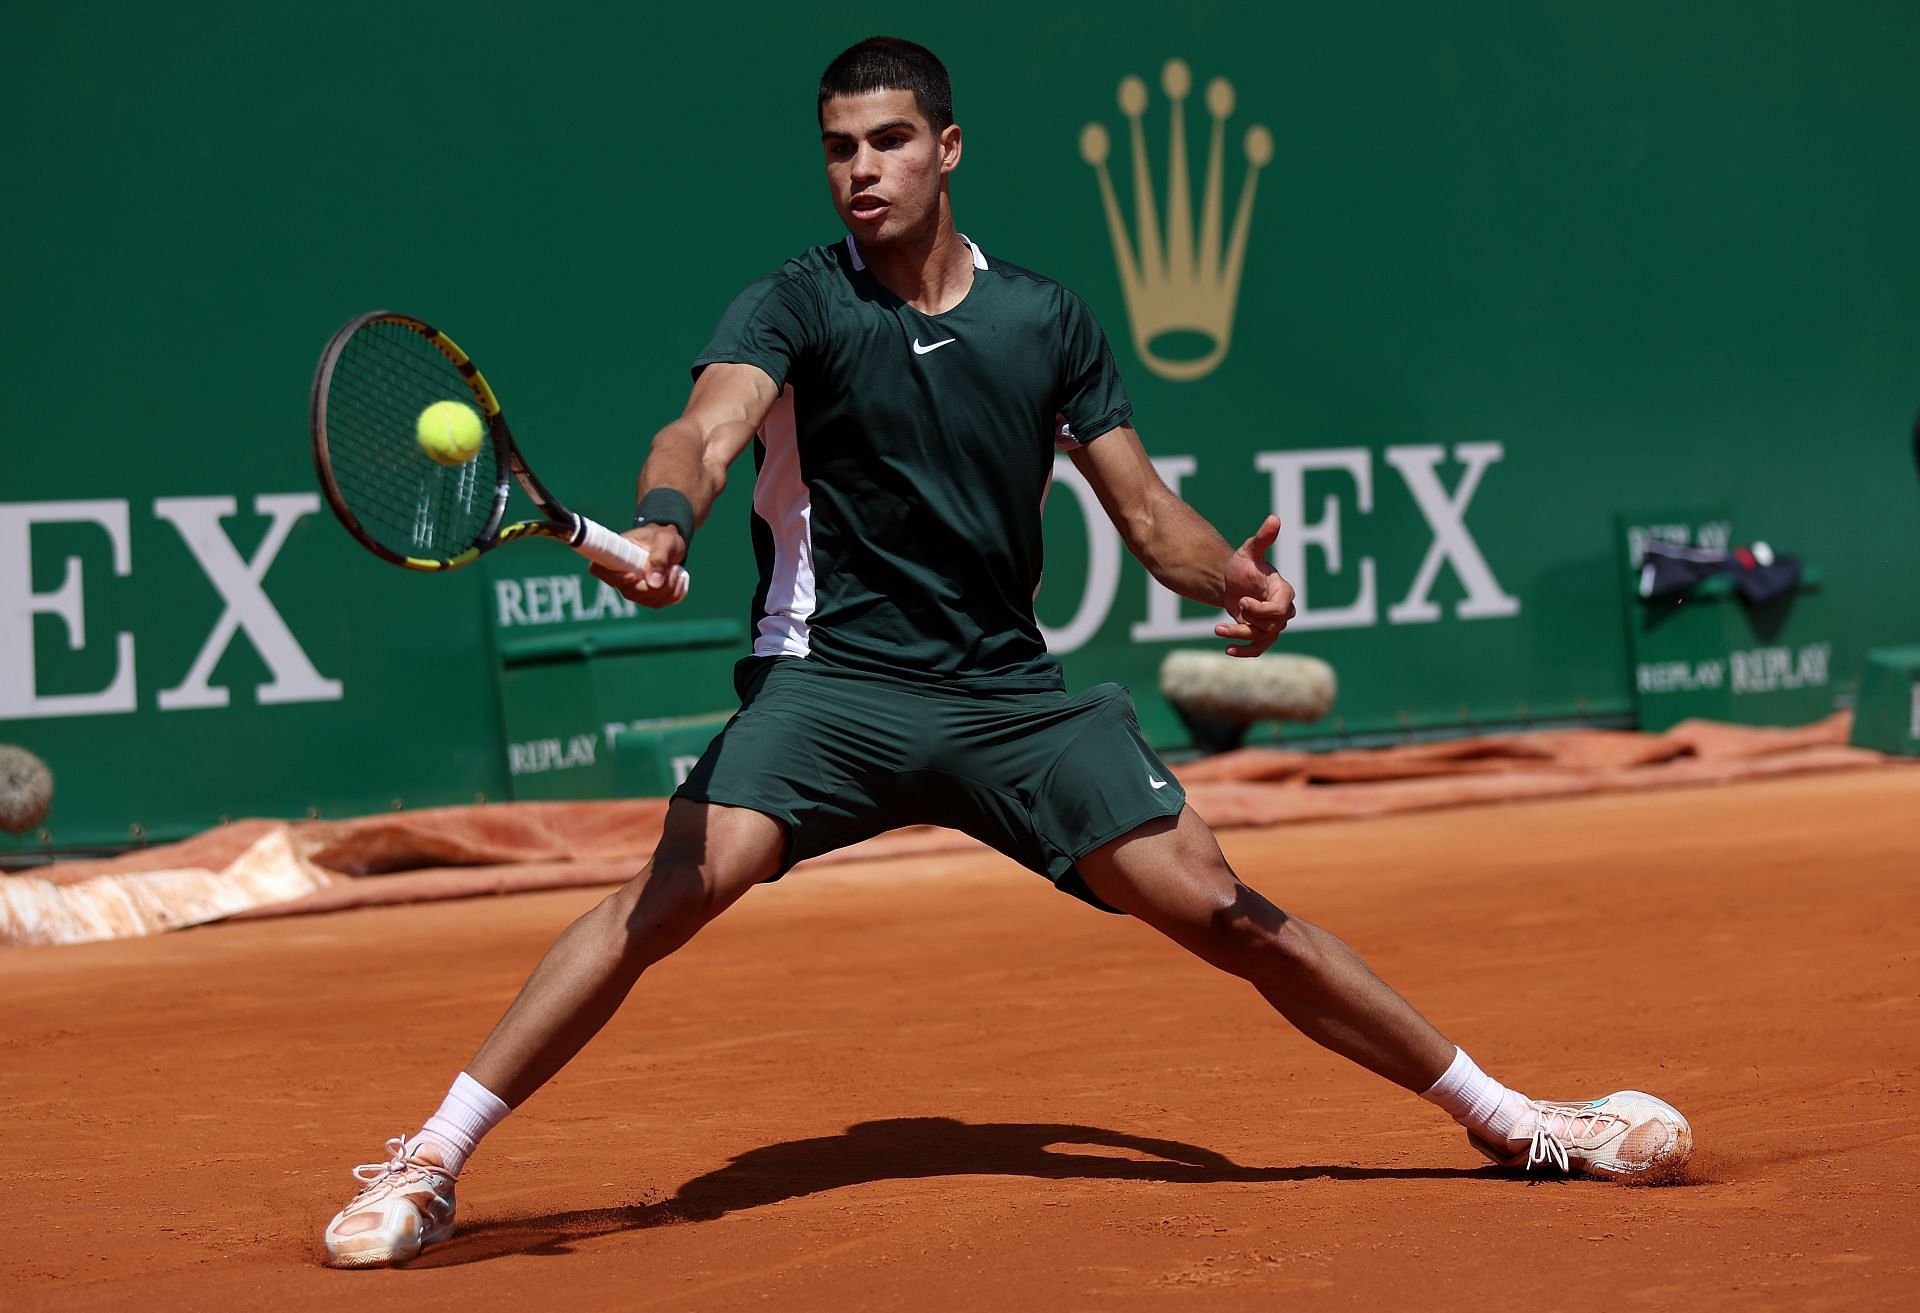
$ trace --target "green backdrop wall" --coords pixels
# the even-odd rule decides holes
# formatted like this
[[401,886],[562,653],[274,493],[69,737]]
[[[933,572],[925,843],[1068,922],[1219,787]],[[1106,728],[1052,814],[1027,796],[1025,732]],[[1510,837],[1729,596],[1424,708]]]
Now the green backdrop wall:
[[[1632,703],[1613,515],[1639,506],[1730,506],[1736,538],[1765,537],[1824,568],[1839,697],[1868,646],[1920,633],[1920,507],[1904,438],[1920,396],[1919,7],[1905,3],[1344,3],[1022,6],[990,0],[904,24],[951,64],[967,152],[954,186],[961,225],[989,252],[1048,272],[1083,293],[1109,329],[1149,448],[1185,494],[1238,540],[1272,507],[1290,521],[1279,557],[1305,601],[1289,646],[1337,665],[1342,733],[1627,714]],[[838,234],[818,170],[811,79],[843,44],[902,22],[894,7],[414,4],[120,6],[15,3],[2,104],[8,184],[0,213],[0,738],[40,752],[60,780],[48,833],[10,841],[17,849],[177,834],[231,815],[328,813],[511,796],[499,684],[501,626],[623,624],[561,549],[529,545],[447,578],[397,572],[354,547],[318,502],[302,422],[311,366],[329,330],[357,311],[387,304],[441,323],[487,366],[538,470],[584,511],[620,518],[648,435],[683,399],[687,364],[732,292],[794,251]],[[1154,590],[1066,477],[1048,502],[1049,568],[1039,607],[1075,682],[1126,681],[1159,742],[1182,737],[1152,685],[1167,649],[1206,642],[1207,616]],[[742,476],[697,545],[698,589],[680,619],[739,622],[750,595]],[[1239,277],[1185,278],[1181,257],[1246,214]],[[1169,91],[1192,85],[1182,104],[1193,232],[1182,238],[1173,206]],[[675,711],[727,704],[725,652],[677,684]],[[1162,241],[1145,243],[1134,175],[1142,144]],[[1165,262],[1165,282],[1127,290],[1114,228],[1136,263]],[[1223,179],[1216,223],[1198,199],[1217,151]]]

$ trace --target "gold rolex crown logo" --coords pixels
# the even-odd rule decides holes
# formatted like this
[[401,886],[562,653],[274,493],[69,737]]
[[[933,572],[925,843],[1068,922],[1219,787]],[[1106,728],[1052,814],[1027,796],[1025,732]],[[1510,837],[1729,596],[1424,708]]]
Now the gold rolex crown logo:
[[[1206,104],[1212,120],[1197,248],[1194,232],[1183,105],[1192,88],[1191,70],[1177,57],[1163,65],[1161,83],[1170,105],[1169,167],[1164,243],[1142,123],[1148,95],[1144,80],[1130,74],[1118,83],[1118,106],[1129,121],[1138,247],[1128,232],[1107,166],[1111,140],[1103,123],[1088,123],[1080,135],[1081,156],[1096,170],[1136,349],[1149,368],[1164,378],[1185,381],[1201,378],[1216,368],[1228,352],[1244,262],[1258,173],[1273,157],[1273,137],[1265,125],[1250,126],[1243,141],[1248,168],[1231,231],[1223,251],[1223,186],[1225,126],[1236,105],[1233,85],[1216,76],[1206,87]],[[1207,342],[1205,353],[1195,358],[1172,358],[1153,347],[1173,334],[1197,334]]]

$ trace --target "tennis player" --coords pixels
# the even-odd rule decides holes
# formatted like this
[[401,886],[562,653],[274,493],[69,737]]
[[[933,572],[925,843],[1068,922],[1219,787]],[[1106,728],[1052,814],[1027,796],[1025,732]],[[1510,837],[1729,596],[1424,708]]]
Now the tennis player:
[[755,448],[752,536],[759,566],[753,651],[735,671],[741,706],[672,799],[656,853],[636,877],[566,929],[418,1134],[388,1142],[390,1158],[355,1169],[364,1186],[324,1230],[328,1262],[341,1267],[399,1264],[453,1232],[456,1179],[483,1136],[560,1069],[611,1017],[641,975],[758,883],[778,878],[794,863],[905,824],[943,824],[976,837],[1093,906],[1129,914],[1254,988],[1307,1037],[1441,1107],[1498,1164],[1615,1177],[1671,1175],[1692,1149],[1689,1124],[1667,1103],[1632,1090],[1573,1105],[1533,1100],[1494,1081],[1328,931],[1288,915],[1237,878],[1175,778],[1143,739],[1127,691],[1107,683],[1070,695],[1033,616],[1042,558],[1041,507],[1057,450],[1069,454],[1133,553],[1165,588],[1226,613],[1214,630],[1234,656],[1257,659],[1293,617],[1293,590],[1267,561],[1281,525],[1270,516],[1236,549],[1162,483],[1145,454],[1105,335],[1084,303],[1061,285],[1012,263],[955,229],[948,180],[963,158],[947,72],[930,51],[902,39],[871,38],[833,59],[818,85],[818,114],[827,183],[848,237],[804,252],[735,297],[700,356],[685,413],[657,433],[641,474],[638,525],[628,536],[652,554],[646,576],[594,572],[641,605],[669,604],[668,581],[743,450]]

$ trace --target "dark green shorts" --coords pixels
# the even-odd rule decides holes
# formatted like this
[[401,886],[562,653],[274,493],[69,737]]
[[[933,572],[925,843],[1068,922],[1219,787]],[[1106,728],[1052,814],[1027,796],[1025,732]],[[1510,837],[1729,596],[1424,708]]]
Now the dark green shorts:
[[1110,682],[1071,696],[1059,691],[972,693],[831,669],[797,658],[748,658],[736,673],[743,706],[711,744],[674,796],[749,808],[783,821],[789,833],[784,867],[902,826],[932,823],[964,832],[1053,881],[1060,888],[1101,907],[1073,867],[1087,853],[1151,820],[1178,815],[1185,792],[1142,737],[1128,691]]

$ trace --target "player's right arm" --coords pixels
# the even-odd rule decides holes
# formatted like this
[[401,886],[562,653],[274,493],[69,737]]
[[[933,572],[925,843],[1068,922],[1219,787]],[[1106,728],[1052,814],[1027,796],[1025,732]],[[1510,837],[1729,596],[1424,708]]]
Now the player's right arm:
[[[664,489],[679,491],[691,506],[695,525],[703,522],[726,484],[728,466],[747,447],[766,419],[780,392],[773,379],[757,365],[715,362],[700,370],[683,413],[656,434],[639,478],[639,497]],[[685,561],[688,543],[677,527],[662,522],[638,526],[623,535],[649,552],[651,566],[644,576],[593,566],[590,572],[636,603],[658,608],[677,600],[668,584],[669,570]]]

